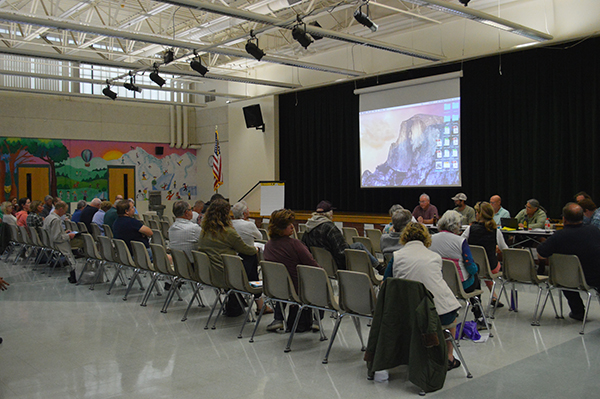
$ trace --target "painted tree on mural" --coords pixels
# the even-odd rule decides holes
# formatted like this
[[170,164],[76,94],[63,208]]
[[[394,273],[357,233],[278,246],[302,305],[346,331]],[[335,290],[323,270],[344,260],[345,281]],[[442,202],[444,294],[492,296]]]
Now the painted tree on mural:
[[17,165],[27,160],[31,159],[32,155],[28,151],[28,146],[36,140],[17,138],[8,138],[4,137],[0,139],[0,152],[2,155],[1,159],[2,163],[0,169],[0,181],[3,186],[3,197],[7,200],[12,195],[17,195],[16,187],[17,183],[16,178],[16,171]]
[[33,156],[38,158],[49,164],[50,172],[49,170],[50,182],[50,195],[57,197],[57,191],[56,165],[66,161],[69,156],[69,152],[67,148],[63,143],[62,140],[39,139],[34,141],[32,140],[28,148],[29,153]]

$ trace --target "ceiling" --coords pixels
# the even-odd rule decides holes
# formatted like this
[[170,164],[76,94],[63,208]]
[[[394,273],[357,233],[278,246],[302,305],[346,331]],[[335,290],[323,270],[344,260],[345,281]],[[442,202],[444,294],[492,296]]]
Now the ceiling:
[[[94,0],[0,0],[0,59],[7,56],[14,61],[1,63],[0,74],[52,78],[51,73],[28,65],[16,67],[16,60],[22,60],[21,64],[44,63],[36,57],[66,61],[58,76],[71,82],[91,83],[101,88],[106,78],[113,87],[120,87],[134,75],[141,76],[157,67],[167,83],[163,89],[204,95],[212,90],[217,98],[210,106],[255,96],[324,84],[336,81],[437,64],[510,50],[521,46],[540,45],[596,34],[600,12],[600,0],[471,0],[466,8],[456,0],[432,0],[433,6],[425,0],[371,0],[368,4],[362,1],[328,0],[183,0],[161,1],[135,0],[106,1]],[[323,38],[304,48],[293,38],[292,29],[300,21],[315,38],[322,34]],[[117,68],[97,79],[81,77],[81,63]],[[253,34],[258,40],[258,45],[266,54],[259,62],[245,51],[245,45]],[[378,26],[376,33],[357,22],[352,15],[359,6]],[[196,54],[209,71],[204,78],[191,69],[189,64]],[[496,28],[498,21],[512,24],[517,33]],[[189,96],[178,98],[185,102],[203,103],[205,97]],[[164,66],[164,52],[173,49],[175,60]],[[527,28],[542,36],[532,40],[530,31],[524,37],[522,28]],[[159,90],[158,86],[143,85],[144,90]],[[481,16],[492,18],[491,22],[481,23]],[[440,12],[440,4],[451,8]],[[58,91],[68,91],[63,84]],[[470,15],[459,15],[462,9]],[[316,21],[322,28],[313,27]]]

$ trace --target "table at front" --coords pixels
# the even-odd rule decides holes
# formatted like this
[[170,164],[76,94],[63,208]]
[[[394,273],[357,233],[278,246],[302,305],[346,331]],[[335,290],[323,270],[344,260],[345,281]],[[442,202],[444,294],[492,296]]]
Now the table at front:
[[539,240],[542,238],[548,238],[554,234],[555,230],[538,230],[500,230],[504,236],[506,240],[511,237],[520,237],[524,239],[517,242],[512,243],[509,247],[522,246],[523,244],[531,241],[540,245],[542,241]]

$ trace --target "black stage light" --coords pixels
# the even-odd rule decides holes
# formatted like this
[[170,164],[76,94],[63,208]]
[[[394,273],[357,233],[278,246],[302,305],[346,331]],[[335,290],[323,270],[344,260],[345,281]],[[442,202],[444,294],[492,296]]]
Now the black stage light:
[[165,65],[171,63],[174,59],[174,53],[173,49],[169,49],[164,53],[163,60]]
[[142,92],[142,89],[136,85],[135,85],[133,76],[132,78],[131,76],[129,84],[128,82],[124,83],[123,86],[127,89],[131,91]]
[[312,39],[311,35],[306,32],[305,28],[299,25],[296,25],[292,30],[292,34],[293,38],[297,41],[306,49],[310,44],[314,42],[313,37]]
[[377,31],[378,27],[368,16],[362,12],[361,8],[358,8],[354,13],[354,17],[356,21],[368,28],[373,32]]
[[155,69],[149,76],[152,81],[161,87],[165,84],[166,80],[159,76],[158,69]]
[[258,47],[258,40],[256,37],[256,42],[255,44],[252,40],[254,39],[249,39],[246,44],[245,48],[247,53],[251,55],[256,59],[260,61],[265,54],[263,50]]
[[190,62],[190,66],[194,71],[198,72],[201,76],[205,76],[205,74],[209,71],[207,67],[203,66],[201,62],[199,57],[198,56],[198,60],[194,59]]
[[116,93],[110,89],[110,85],[107,84],[107,85],[102,91],[103,94],[113,100],[115,100],[117,97],[117,93]]
[[459,0],[459,1],[462,5],[463,3],[465,7],[467,6],[470,1],[471,0]]

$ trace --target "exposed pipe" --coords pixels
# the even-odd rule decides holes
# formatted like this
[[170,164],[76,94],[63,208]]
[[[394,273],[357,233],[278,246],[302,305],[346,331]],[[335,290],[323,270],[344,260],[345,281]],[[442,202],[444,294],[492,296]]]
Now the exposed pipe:
[[189,136],[188,127],[188,108],[182,106],[183,114],[183,143],[182,148],[185,148],[184,149],[188,148],[188,140]]
[[180,106],[176,106],[176,112],[177,116],[176,121],[177,121],[176,126],[177,131],[176,148],[181,148],[182,138],[182,122],[181,124],[182,117],[182,107]]
[[171,104],[170,109],[170,143],[169,145],[172,149],[175,145],[175,106]]

